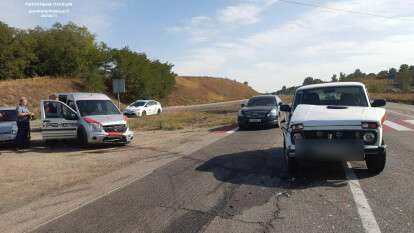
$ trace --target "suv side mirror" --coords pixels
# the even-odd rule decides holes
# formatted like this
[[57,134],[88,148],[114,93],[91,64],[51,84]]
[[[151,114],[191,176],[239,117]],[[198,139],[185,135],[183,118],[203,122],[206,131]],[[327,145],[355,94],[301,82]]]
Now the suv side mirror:
[[245,103],[242,103],[241,106],[242,108],[246,106]]
[[291,111],[291,107],[290,106],[286,104],[282,104],[281,106],[280,104],[280,111],[286,112],[290,112]]
[[382,107],[386,105],[386,103],[385,99],[376,99],[372,101],[371,104],[372,107]]

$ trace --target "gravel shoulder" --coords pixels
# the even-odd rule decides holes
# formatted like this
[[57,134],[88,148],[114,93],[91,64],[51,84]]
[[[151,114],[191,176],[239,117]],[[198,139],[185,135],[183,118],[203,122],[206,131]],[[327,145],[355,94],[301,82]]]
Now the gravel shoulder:
[[[0,215],[26,204],[50,193],[81,183],[87,183],[98,177],[138,162],[145,160],[153,160],[159,157],[170,157],[179,156],[193,145],[203,144],[206,138],[218,136],[205,129],[190,129],[173,131],[146,131],[136,133],[136,139],[128,146],[104,146],[82,149],[72,142],[61,142],[51,145],[44,145],[39,141],[35,140],[32,149],[17,151],[12,148],[4,148],[0,149],[0,202]],[[39,139],[40,135],[34,134],[34,139]]]

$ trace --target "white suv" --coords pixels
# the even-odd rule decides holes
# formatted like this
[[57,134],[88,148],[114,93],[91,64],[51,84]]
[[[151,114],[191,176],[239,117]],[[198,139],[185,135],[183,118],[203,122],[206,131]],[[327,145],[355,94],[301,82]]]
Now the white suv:
[[110,98],[104,94],[94,93],[61,93],[57,95],[60,101],[54,100],[42,100],[40,104],[41,122],[42,136],[44,140],[65,139],[78,139],[81,144],[106,143],[119,143],[128,144],[133,138],[133,132],[128,128],[127,119],[112,102]]
[[318,160],[351,161],[365,161],[370,172],[377,174],[383,170],[386,162],[386,148],[383,138],[383,125],[385,118],[385,109],[380,107],[385,106],[385,100],[378,100],[370,101],[365,87],[362,83],[352,82],[337,82],[333,83],[309,85],[298,88],[295,94],[292,106],[286,105],[280,106],[280,110],[289,113],[286,124],[282,127],[284,139],[284,147],[285,157],[288,164],[288,169],[293,169],[296,165],[297,161],[309,159]]

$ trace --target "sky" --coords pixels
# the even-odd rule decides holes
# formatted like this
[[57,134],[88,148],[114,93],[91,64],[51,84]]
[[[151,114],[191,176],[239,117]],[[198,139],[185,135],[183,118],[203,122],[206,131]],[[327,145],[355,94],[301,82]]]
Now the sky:
[[[56,22],[64,23],[71,21],[89,28],[97,37],[111,47],[120,48],[127,46],[133,50],[146,53],[150,58],[174,64],[174,72],[180,75],[215,76],[245,81],[258,91],[269,92],[277,90],[284,86],[300,85],[305,77],[310,76],[328,81],[332,75],[341,72],[350,73],[358,68],[367,73],[379,71],[404,64],[414,64],[414,0],[269,0],[77,0],[0,0],[0,20],[12,26],[25,29],[37,26],[49,27]],[[38,10],[53,9],[61,12],[50,14],[39,14]],[[44,3],[62,3],[51,7]]]

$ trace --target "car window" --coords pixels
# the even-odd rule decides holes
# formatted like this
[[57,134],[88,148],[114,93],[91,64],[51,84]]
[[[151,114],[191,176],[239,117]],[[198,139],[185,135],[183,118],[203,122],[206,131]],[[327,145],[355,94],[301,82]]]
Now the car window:
[[328,105],[351,106],[358,106],[367,107],[368,104],[365,93],[363,88],[359,86],[339,86],[337,87],[328,87],[309,89],[301,90],[297,92],[295,96],[294,107],[300,104],[317,105]]
[[276,101],[274,97],[254,97],[249,100],[247,104],[248,107],[261,106],[275,106],[277,105]]
[[70,109],[70,108],[59,102],[53,101],[45,101],[44,104],[45,119],[55,118],[65,118],[71,115],[74,111]]
[[110,100],[80,100],[76,102],[81,116],[102,115],[111,115],[120,114],[120,112]]
[[145,106],[144,105],[148,102],[144,101],[136,101],[136,102],[132,104],[132,106],[137,107]]
[[16,110],[0,110],[0,122],[12,121],[16,121],[17,117],[17,114]]

